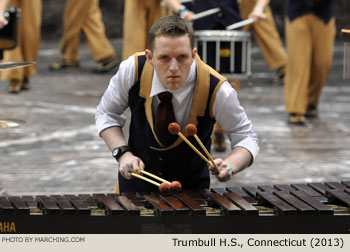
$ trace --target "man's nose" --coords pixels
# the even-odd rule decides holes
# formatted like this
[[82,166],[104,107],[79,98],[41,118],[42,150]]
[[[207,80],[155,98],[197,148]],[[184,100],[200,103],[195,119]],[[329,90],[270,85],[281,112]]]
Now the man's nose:
[[178,63],[176,59],[177,58],[172,58],[170,64],[170,71],[175,72],[178,70]]

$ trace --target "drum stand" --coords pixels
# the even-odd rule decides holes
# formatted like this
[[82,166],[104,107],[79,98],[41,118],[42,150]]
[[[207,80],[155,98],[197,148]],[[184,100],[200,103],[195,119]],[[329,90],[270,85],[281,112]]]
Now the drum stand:
[[350,79],[350,29],[342,29],[341,32],[341,37],[345,40],[344,45],[344,53],[343,70],[343,78],[346,79]]

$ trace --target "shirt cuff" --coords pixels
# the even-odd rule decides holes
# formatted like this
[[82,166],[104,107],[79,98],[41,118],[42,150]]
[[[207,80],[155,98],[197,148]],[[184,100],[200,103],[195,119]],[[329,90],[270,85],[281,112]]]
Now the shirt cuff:
[[114,116],[109,116],[106,114],[99,116],[96,119],[96,124],[99,137],[101,133],[105,129],[113,127],[118,127],[123,128],[125,124],[126,120],[126,118],[125,117],[114,114],[112,115]]
[[253,164],[259,152],[259,147],[257,143],[253,138],[249,137],[246,138],[235,145],[231,148],[240,147],[244,148],[250,152],[252,157],[252,161],[249,166]]

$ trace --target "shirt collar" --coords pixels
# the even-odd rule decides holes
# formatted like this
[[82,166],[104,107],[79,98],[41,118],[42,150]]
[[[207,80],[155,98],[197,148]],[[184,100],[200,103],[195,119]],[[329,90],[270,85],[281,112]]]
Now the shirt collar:
[[158,95],[160,93],[167,91],[172,93],[174,98],[180,103],[185,98],[187,93],[188,92],[185,91],[190,90],[194,87],[195,83],[196,75],[196,64],[195,59],[191,65],[190,73],[185,83],[180,89],[173,91],[170,90],[165,87],[159,80],[155,70],[154,71],[152,82],[152,86],[150,96],[151,97]]

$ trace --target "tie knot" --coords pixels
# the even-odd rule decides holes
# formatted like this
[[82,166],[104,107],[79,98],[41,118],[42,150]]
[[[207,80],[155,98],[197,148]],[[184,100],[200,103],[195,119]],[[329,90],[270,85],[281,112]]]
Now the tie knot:
[[172,98],[172,93],[171,93],[167,91],[168,92],[163,92],[158,94],[158,98],[159,98],[161,102],[171,102]]

